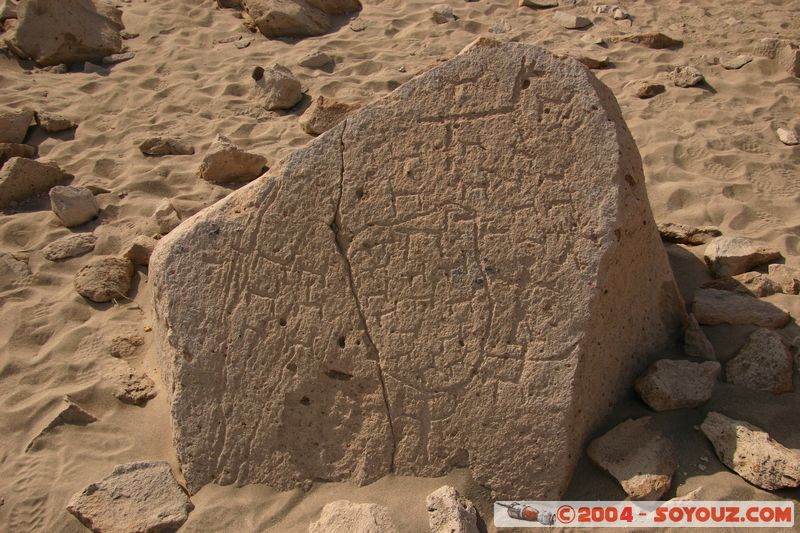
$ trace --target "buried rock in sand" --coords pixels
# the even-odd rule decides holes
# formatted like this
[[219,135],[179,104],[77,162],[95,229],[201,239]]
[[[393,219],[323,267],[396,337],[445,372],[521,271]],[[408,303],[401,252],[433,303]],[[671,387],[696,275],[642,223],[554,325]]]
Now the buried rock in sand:
[[142,235],[138,236],[130,243],[123,256],[129,259],[137,266],[147,266],[153,251],[157,243],[157,241],[151,237]]
[[67,510],[89,529],[106,533],[148,532],[152,533],[177,530],[188,518],[188,514],[195,508],[183,489],[174,478],[168,463],[164,461],[147,461],[117,465],[109,476],[99,482],[91,483],[83,491],[73,495],[67,505]]
[[478,533],[477,520],[477,512],[472,502],[461,496],[453,486],[445,485],[428,495],[426,499],[426,508],[428,512],[430,529],[431,533],[449,533],[453,532],[464,533]]
[[333,17],[350,14],[358,11],[362,8],[359,0],[247,0],[244,6],[258,29],[263,35],[270,38],[291,37],[303,37],[323,35],[333,29]]
[[58,261],[82,255],[94,250],[97,239],[95,235],[91,233],[79,233],[65,236],[58,239],[49,244],[42,249],[43,255],[48,261]]
[[50,423],[35,436],[28,445],[25,451],[35,450],[44,436],[50,433],[57,428],[64,425],[70,425],[85,426],[99,420],[95,416],[85,410],[75,403],[68,397],[63,397],[63,405],[61,411],[52,419]]
[[[348,480],[364,485],[387,474],[439,476],[456,466],[470,466],[476,480],[507,496],[556,497],[566,488],[588,432],[603,419],[651,353],[674,346],[681,338],[685,314],[648,204],[640,158],[611,92],[582,66],[531,46],[480,39],[463,53],[366,106],[289,157],[270,174],[199,213],[161,240],[150,262],[160,360],[170,398],[177,452],[191,492],[208,483],[263,483],[286,490],[305,479]],[[223,435],[220,422],[241,429]],[[634,325],[623,316],[647,317]],[[518,453],[508,454],[508,442],[514,442]],[[536,103],[548,98],[547,113]]]
[[311,523],[308,529],[308,533],[399,533],[399,529],[394,525],[387,508],[380,505],[368,503],[357,504],[346,500],[339,500],[327,504],[322,510],[320,517],[316,522]]
[[317,136],[332,128],[342,121],[348,115],[360,107],[358,104],[347,104],[331,99],[319,96],[306,111],[300,120],[300,124],[304,131],[311,135]]
[[74,176],[65,172],[54,163],[48,163],[17,157],[13,157],[5,163],[0,171],[0,208],[7,207],[13,202],[19,202],[33,196],[47,192],[53,187],[61,183],[72,180]]
[[754,485],[767,490],[796,487],[800,486],[800,452],[785,447],[773,439],[762,429],[746,422],[733,419],[712,410],[701,425],[702,431],[712,444],[718,457],[723,464]]
[[94,259],[78,271],[74,280],[75,289],[80,295],[94,302],[102,303],[125,298],[130,289],[134,272],[133,264],[127,259],[110,257]]
[[722,367],[715,361],[710,361],[699,363],[681,360],[664,360],[657,361],[650,366],[645,374],[636,380],[635,389],[644,402],[655,411],[662,411],[685,408],[693,408],[704,404],[711,398],[716,380]]
[[144,373],[130,368],[114,378],[114,388],[113,393],[116,398],[124,403],[140,406],[145,404],[157,395],[154,382]]
[[194,147],[184,142],[178,138],[157,136],[145,139],[139,143],[139,149],[145,155],[154,156],[177,155],[193,155],[195,151]]

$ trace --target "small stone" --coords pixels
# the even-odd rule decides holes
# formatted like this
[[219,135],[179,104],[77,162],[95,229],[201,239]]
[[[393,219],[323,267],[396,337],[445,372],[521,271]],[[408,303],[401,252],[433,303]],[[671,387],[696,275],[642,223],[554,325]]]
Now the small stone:
[[585,43],[600,46],[605,46],[605,40],[601,37],[595,34],[591,33],[587,33],[582,36],[580,40]]
[[684,333],[684,351],[688,356],[701,358],[711,360],[716,360],[716,354],[713,346],[701,328],[693,313],[688,314],[689,323]]
[[155,136],[145,139],[139,143],[139,149],[143,154],[151,156],[180,155],[192,155],[196,152],[193,146],[184,143],[181,139],[170,137]]
[[89,529],[110,533],[120,533],[133,531],[152,533],[177,530],[188,519],[188,515],[194,508],[186,493],[173,476],[168,463],[163,461],[129,463],[116,466],[111,474],[100,482],[90,484],[83,491],[72,496],[67,506],[67,510],[76,517]]
[[153,215],[153,217],[158,227],[160,233],[163,235],[167,234],[180,224],[181,221],[177,213],[169,200],[165,198],[157,207]]
[[60,220],[64,226],[69,227],[78,226],[96,218],[100,210],[92,191],[85,187],[65,186],[56,186],[50,189],[49,194],[52,210]]
[[69,397],[64,396],[62,408],[56,417],[32,439],[26,448],[26,452],[36,448],[38,443],[43,436],[51,432],[58,427],[64,425],[70,425],[85,426],[98,420],[95,416],[89,413],[72,401]]
[[42,249],[43,255],[48,261],[57,261],[82,255],[94,250],[97,239],[95,235],[91,233],[79,233],[77,234],[71,234],[56,240],[46,246]]
[[792,295],[796,295],[800,293],[800,271],[782,264],[769,264],[768,277],[780,286],[783,293]]
[[729,70],[736,70],[741,68],[753,60],[752,56],[748,55],[738,55],[736,56],[725,56],[720,59],[720,64],[724,69]]
[[697,467],[701,472],[705,472],[707,469],[707,467],[703,464],[698,464]]
[[33,196],[47,192],[57,184],[71,180],[75,177],[65,172],[53,163],[45,163],[35,160],[18,157],[11,157],[0,170],[0,208],[7,207],[13,202],[18,202]]
[[503,18],[493,23],[489,30],[490,33],[499,34],[506,33],[512,30],[512,26],[508,20]]
[[0,143],[0,168],[10,159],[13,157],[19,157],[29,159],[36,157],[38,151],[36,147],[31,145],[14,143]]
[[319,96],[303,115],[300,121],[301,126],[305,132],[311,135],[319,135],[332,128],[344,119],[349,114],[360,107],[358,104],[350,105],[320,96]]
[[612,38],[613,42],[618,42],[638,44],[650,48],[654,49],[677,48],[683,45],[682,41],[670,38],[662,33],[654,32],[649,33],[643,33],[633,34]]
[[613,7],[607,4],[597,4],[592,7],[592,11],[596,14],[606,14],[611,12],[612,8]]
[[709,325],[727,324],[736,325],[753,325],[770,328],[780,328],[786,325],[790,320],[789,313],[772,304],[744,294],[716,289],[700,289],[695,294],[692,311],[700,324]]
[[583,53],[571,53],[569,55],[590,69],[601,69],[610,68],[612,65],[607,55],[600,57],[590,55]]
[[223,136],[219,134],[208,150],[199,168],[198,173],[199,178],[216,183],[222,183],[246,181],[250,181],[262,175],[266,171],[267,159],[261,155],[245,152]]
[[19,144],[24,142],[29,127],[34,118],[34,111],[26,110],[18,110],[2,109],[0,112],[0,142],[5,143],[12,143]]
[[235,42],[234,45],[237,49],[244,49],[248,47],[252,44],[253,40],[242,40]]
[[43,112],[37,112],[35,116],[37,124],[47,132],[50,133],[56,133],[77,128],[77,123],[67,118],[60,115]]
[[445,485],[428,495],[426,499],[426,508],[428,512],[429,524],[431,533],[478,533],[477,520],[477,512],[472,502],[462,497],[454,487]]
[[677,66],[670,74],[673,84],[678,87],[687,88],[695,86],[704,81],[704,77],[700,71],[694,67],[690,66]]
[[346,500],[339,500],[327,504],[322,510],[319,520],[310,524],[308,533],[399,533],[398,529],[391,520],[388,509],[376,504],[356,504]]
[[615,5],[612,9],[611,13],[614,20],[622,20],[629,19],[630,17],[629,13],[620,7]]
[[708,361],[701,363],[679,360],[664,360],[657,361],[650,366],[644,375],[636,380],[634,388],[644,402],[655,411],[663,411],[686,408],[693,408],[704,404],[711,398],[716,380],[721,370],[720,364],[715,361]]
[[298,63],[299,66],[314,69],[320,69],[332,63],[333,59],[326,53],[320,50],[316,50],[304,56]]
[[768,248],[758,245],[751,240],[739,237],[720,237],[713,240],[706,248],[704,254],[705,260],[714,275],[718,277],[731,276],[746,272],[755,267],[780,258],[782,254],[777,250]]
[[555,13],[553,19],[555,23],[564,28],[569,29],[581,29],[589,26],[593,23],[588,18],[580,16],[574,15],[560,11]]
[[587,449],[587,454],[591,460],[618,480],[627,494],[634,500],[657,500],[669,490],[673,473],[676,468],[671,441],[651,427],[651,416],[635,419],[630,419],[618,425],[602,436],[593,440]]
[[349,28],[354,32],[361,32],[366,30],[367,26],[366,22],[360,18],[356,18],[349,23]]
[[93,184],[87,184],[86,187],[88,189],[96,196],[102,194],[106,194],[111,192],[112,191],[108,189],[99,185]]
[[702,431],[711,442],[720,461],[747,481],[758,487],[768,490],[777,490],[783,488],[792,488],[800,486],[800,452],[785,447],[773,439],[763,429],[743,421],[736,420],[712,411],[707,416],[701,426]]
[[131,260],[135,266],[147,266],[149,263],[150,257],[157,243],[157,241],[151,237],[140,235],[135,238],[130,244],[124,253],[123,256]]
[[778,128],[776,131],[779,140],[784,144],[790,146],[794,146],[800,144],[800,139],[795,131],[791,129],[785,128]]
[[519,7],[528,7],[536,9],[544,9],[556,7],[560,4],[557,0],[519,0]]
[[124,403],[140,406],[145,404],[157,395],[154,382],[145,373],[130,369],[117,377],[113,393],[116,398]]
[[726,375],[728,383],[739,385],[750,389],[767,391],[776,394],[793,391],[792,374],[792,359],[791,352],[783,343],[780,335],[772,330],[760,329],[752,333],[745,344],[733,359],[726,364]]
[[782,286],[775,282],[763,273],[750,271],[730,277],[724,277],[704,283],[701,287],[739,292],[752,295],[758,297],[763,297],[782,292]]
[[303,96],[300,82],[294,77],[289,69],[276,63],[274,66],[263,71],[263,75],[256,81],[256,85],[264,106],[268,110],[281,110],[290,109],[300,102]]
[[438,4],[431,7],[431,16],[433,21],[438,24],[442,24],[457,20],[456,19],[452,7],[446,4]]
[[126,52],[122,53],[112,54],[102,58],[102,63],[108,65],[114,64],[127,61],[132,59],[136,56],[134,52]]
[[75,289],[81,296],[98,303],[108,302],[117,299],[125,298],[130,289],[134,272],[133,264],[127,259],[108,257],[106,258],[97,258],[81,268],[77,273],[74,281]]
[[140,34],[136,32],[132,32],[125,30],[121,30],[119,33],[120,37],[124,40],[129,40],[137,38]]
[[117,334],[111,339],[108,345],[109,354],[113,357],[121,359],[132,357],[140,347],[144,345],[144,337],[134,330],[128,330]]
[[675,223],[659,223],[658,227],[662,240],[666,242],[690,245],[698,245],[705,244],[722,235],[721,231],[715,227],[697,227]]

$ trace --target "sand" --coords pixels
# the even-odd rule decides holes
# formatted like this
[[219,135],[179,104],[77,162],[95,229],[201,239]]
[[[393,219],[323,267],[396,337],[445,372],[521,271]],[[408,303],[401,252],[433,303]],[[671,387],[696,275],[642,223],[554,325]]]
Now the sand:
[[[594,15],[586,1],[571,10],[596,22],[586,31],[565,30],[552,23],[552,12],[518,8],[516,0],[450,1],[459,21],[436,26],[430,19],[429,7],[436,2],[363,0],[365,31],[352,32],[344,18],[334,33],[293,43],[270,41],[245,29],[232,10],[219,10],[211,0],[122,0],[126,29],[141,36],[125,42],[136,56],[102,74],[45,72],[0,55],[0,105],[60,113],[80,123],[77,131],[51,134],[32,128],[27,143],[38,145],[41,159],[54,161],[76,177],[74,185],[99,185],[112,191],[98,196],[102,218],[69,231],[59,224],[45,197],[0,214],[0,250],[28,261],[29,275],[19,262],[0,257],[0,513],[0,531],[85,531],[64,507],[71,494],[106,476],[118,462],[166,459],[179,477],[164,390],[144,407],[125,405],[114,398],[109,378],[128,364],[149,374],[161,388],[154,354],[147,269],[138,269],[129,301],[90,305],[72,289],[73,274],[91,257],[118,254],[135,235],[156,233],[151,215],[164,198],[170,198],[183,219],[234,190],[198,180],[195,173],[205,149],[219,133],[274,163],[310,140],[297,121],[313,97],[323,96],[361,105],[383,96],[416,74],[456,54],[461,48],[505,18],[512,30],[494,36],[563,51],[582,50],[610,58],[614,68],[594,72],[615,92],[643,158],[649,196],[657,221],[717,226],[727,235],[753,238],[780,249],[789,265],[800,266],[800,148],[783,146],[774,132],[779,126],[800,126],[800,83],[769,59],[757,57],[739,70],[723,70],[712,58],[749,52],[758,39],[777,36],[800,42],[800,5],[792,1],[631,1],[624,5],[633,17],[633,28],[617,25],[607,15]],[[413,479],[390,476],[369,486],[317,483],[310,492],[278,493],[264,486],[234,487],[207,486],[192,498],[196,508],[181,531],[305,531],[325,503],[340,498],[385,504],[402,531],[426,531],[425,495],[449,482],[474,501],[491,532],[491,494],[471,482],[467,472],[457,471],[443,479]],[[800,489],[769,493],[753,487],[719,463],[703,434],[693,429],[711,408],[759,425],[788,447],[800,449],[800,393],[775,396],[718,383],[713,399],[703,408],[655,414],[656,423],[676,442],[679,466],[669,497],[703,487],[702,497],[737,499],[800,498]],[[252,89],[251,69],[279,62],[288,66],[309,94],[295,110],[277,113],[263,110]],[[566,499],[617,499],[625,497],[617,483],[582,458]],[[679,50],[654,50],[631,44],[614,44],[606,49],[580,41],[585,34],[608,36],[633,31],[660,31],[686,42]],[[51,420],[65,394],[100,419],[87,427],[65,426],[43,439],[41,449],[25,453],[28,442]],[[709,276],[702,262],[702,247],[670,246],[668,252],[685,299]],[[54,263],[43,258],[41,248],[71,231],[94,231],[99,240],[93,254]],[[177,135],[196,147],[195,156],[144,157],[136,146],[145,136]],[[733,356],[753,328],[719,326],[705,328],[723,363]],[[708,83],[695,88],[675,88],[665,76],[676,65],[695,64]],[[122,361],[110,356],[110,340],[126,329],[144,336],[145,343]],[[667,93],[643,101],[624,89],[628,82],[641,78],[661,79]],[[620,403],[600,432],[627,418],[652,413],[632,394]],[[303,55],[320,48],[336,58],[333,70],[311,70],[297,66]],[[800,317],[800,296],[777,295],[766,298]],[[789,340],[800,335],[794,323],[785,332]],[[705,471],[698,467],[701,455],[711,458]],[[230,38],[253,42],[240,50]]]

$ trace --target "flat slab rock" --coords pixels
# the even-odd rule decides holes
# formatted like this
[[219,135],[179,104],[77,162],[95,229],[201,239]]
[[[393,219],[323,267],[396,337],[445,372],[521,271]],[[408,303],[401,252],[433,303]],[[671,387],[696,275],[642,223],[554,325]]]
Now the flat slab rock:
[[658,229],[664,242],[668,242],[689,245],[699,245],[708,243],[717,237],[721,236],[720,229],[713,227],[697,227],[683,224],[669,223],[658,223]]
[[[161,365],[171,402],[176,449],[191,493],[208,483],[263,483],[286,490],[306,479],[351,480],[362,485],[388,474],[434,476],[469,465],[477,481],[507,496],[555,497],[565,490],[587,434],[608,413],[608,404],[625,391],[650,354],[680,341],[685,315],[647,200],[640,158],[611,92],[580,64],[525,45],[480,39],[461,54],[358,111],[252,183],[180,225],[157,244],[150,265]],[[644,321],[614,320],[634,313]],[[508,454],[507,442],[514,441],[518,453]]]
[[358,504],[343,500],[338,500],[325,505],[318,520],[309,525],[308,533],[399,533],[399,530],[392,521],[387,508],[376,504]]
[[770,328],[781,328],[791,320],[788,312],[772,304],[747,294],[711,288],[697,290],[695,294],[692,311],[699,324],[708,325],[728,324],[733,325],[753,325]]
[[717,276],[732,276],[746,272],[757,266],[772,261],[781,257],[780,251],[761,246],[748,239],[739,237],[719,237],[711,242],[706,248],[704,254],[705,260],[712,272]]
[[672,476],[676,467],[672,445],[669,439],[653,428],[651,416],[637,419],[630,419],[616,426],[608,432],[592,441],[587,449],[587,454],[591,460],[618,480],[627,494],[634,500],[658,500],[670,488]]
[[711,398],[716,380],[721,370],[720,364],[715,361],[707,361],[700,364],[682,360],[663,360],[657,361],[649,367],[646,373],[635,382],[635,389],[645,403],[656,411],[663,411],[675,409],[696,407],[705,403]]
[[711,442],[720,461],[750,483],[766,490],[774,490],[800,486],[800,452],[785,447],[773,439],[762,429],[747,422],[735,420],[712,410],[701,425],[701,430]]
[[95,248],[97,237],[91,233],[78,233],[64,236],[45,246],[42,250],[43,256],[50,261],[58,261],[82,255],[91,251]]
[[188,519],[188,515],[194,508],[186,493],[173,476],[168,463],[161,461],[149,461],[123,464],[116,466],[111,474],[100,482],[91,484],[82,491],[73,495],[66,509],[92,531],[106,533],[128,533],[132,532],[155,533],[177,529]]

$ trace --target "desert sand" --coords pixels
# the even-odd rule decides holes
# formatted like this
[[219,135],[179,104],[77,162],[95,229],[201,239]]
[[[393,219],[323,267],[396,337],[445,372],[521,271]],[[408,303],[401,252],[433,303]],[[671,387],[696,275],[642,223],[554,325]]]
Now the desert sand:
[[[633,18],[631,26],[593,12],[589,1],[556,9],[588,17],[594,25],[582,30],[567,30],[553,22],[553,10],[520,9],[516,0],[448,1],[458,19],[441,25],[431,21],[431,1],[366,0],[358,17],[366,29],[353,31],[346,16],[326,35],[294,41],[270,40],[245,28],[233,9],[219,9],[213,0],[120,0],[126,30],[140,35],[123,42],[136,56],[98,73],[44,71],[9,54],[0,56],[0,106],[61,114],[79,124],[76,130],[52,134],[32,127],[25,143],[38,146],[40,160],[52,161],[75,176],[73,185],[102,187],[110,191],[96,196],[101,212],[99,219],[67,230],[57,219],[46,196],[3,210],[0,220],[0,268],[0,531],[86,531],[65,508],[69,497],[128,461],[166,460],[180,482],[180,469],[173,446],[168,402],[156,357],[148,269],[139,266],[128,298],[98,305],[76,294],[72,278],[91,257],[119,255],[136,236],[159,233],[151,215],[166,197],[183,220],[231,193],[238,185],[218,186],[196,177],[205,148],[221,133],[247,151],[264,155],[270,167],[314,138],[303,131],[298,119],[318,95],[361,106],[384,96],[419,73],[451,58],[479,35],[537,45],[561,53],[581,53],[610,59],[611,67],[592,72],[614,92],[643,159],[647,191],[656,221],[718,227],[727,236],[746,237],[781,251],[787,265],[800,269],[800,147],[781,144],[775,130],[800,127],[800,82],[773,60],[752,54],[753,47],[766,36],[800,42],[800,4],[796,1],[632,0],[623,5]],[[240,487],[208,485],[191,498],[195,508],[180,531],[305,531],[326,503],[339,499],[385,504],[400,531],[428,531],[425,495],[447,483],[474,502],[488,531],[492,531],[492,494],[472,481],[467,470],[458,470],[443,478],[386,477],[362,488],[348,483],[315,483],[310,491],[279,492],[261,485]],[[707,439],[696,428],[711,409],[759,425],[788,448],[800,449],[800,381],[794,368],[794,392],[776,395],[718,382],[710,402],[698,408],[654,413],[632,392],[617,404],[598,435],[628,418],[652,414],[657,426],[675,443],[677,467],[667,499],[701,488],[702,499],[800,499],[800,488],[767,492],[751,485],[720,463]],[[253,88],[253,68],[284,64],[300,80],[306,97],[288,112],[265,110]],[[665,245],[683,298],[690,303],[697,288],[712,278],[703,261],[704,246]],[[582,457],[564,499],[625,499],[620,484]],[[122,403],[113,396],[113,377],[131,366],[154,379],[158,394],[143,407]],[[53,263],[43,257],[44,246],[73,232],[93,232],[98,239],[93,253]],[[586,35],[608,37],[656,30],[685,42],[679,49],[654,50],[637,44],[613,43],[603,48],[582,40]],[[65,394],[99,420],[88,425],[59,427],[26,452],[29,442],[57,415]],[[755,327],[703,326],[722,364],[733,357]],[[194,155],[145,157],[138,142],[154,135],[176,136],[195,147]],[[679,65],[694,65],[706,80],[695,88],[676,87],[666,74]],[[625,85],[639,79],[658,80],[667,91],[650,99],[640,99]],[[299,67],[299,60],[317,48],[334,57],[334,66],[320,70]],[[777,294],[764,299],[800,317],[800,296]],[[724,69],[717,58],[751,53],[753,61],[736,70]],[[781,331],[785,341],[800,346],[800,329],[793,322]],[[144,340],[119,352],[119,336]]]

